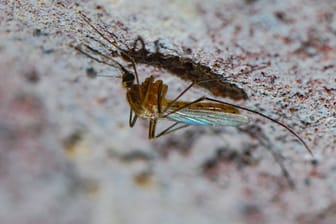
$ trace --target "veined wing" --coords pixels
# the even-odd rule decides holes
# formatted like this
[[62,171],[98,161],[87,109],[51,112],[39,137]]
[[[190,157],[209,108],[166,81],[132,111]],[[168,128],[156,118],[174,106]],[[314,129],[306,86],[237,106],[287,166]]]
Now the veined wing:
[[168,119],[192,125],[209,126],[237,126],[247,124],[249,121],[248,117],[240,114],[228,113],[220,111],[208,110],[199,108],[199,109],[194,108],[192,109],[188,108],[184,108],[180,110],[168,115]]

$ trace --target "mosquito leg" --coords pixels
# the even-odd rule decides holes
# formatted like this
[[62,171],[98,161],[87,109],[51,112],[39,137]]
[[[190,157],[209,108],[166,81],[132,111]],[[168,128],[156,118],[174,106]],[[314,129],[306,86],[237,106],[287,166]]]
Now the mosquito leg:
[[205,100],[217,103],[219,103],[234,107],[238,109],[239,109],[253,113],[265,118],[281,126],[287,130],[299,140],[310,154],[313,158],[314,156],[314,155],[312,151],[304,140],[293,130],[286,125],[282,123],[277,120],[270,117],[258,111],[254,110],[248,108],[233,104],[229,103],[219,100],[207,97],[202,97],[202,100]]
[[[310,154],[310,155],[314,157],[314,154],[304,140],[293,130],[286,125],[282,123],[277,120],[270,117],[258,111],[254,110],[244,107],[226,102],[219,100],[203,96],[191,102],[186,104],[181,107],[174,110],[163,116],[165,117],[182,109],[190,106],[196,103],[203,101],[208,101],[222,104],[237,108],[246,111],[256,114],[269,120],[281,126],[287,130],[292,134],[303,144],[306,149]],[[193,83],[190,85],[174,100],[171,102],[176,102],[178,98],[184,94],[193,84]],[[166,112],[168,107],[172,105],[172,103],[171,103],[165,108],[164,112]]]
[[[278,163],[281,169],[283,174],[286,178],[288,182],[291,187],[295,185],[294,184],[289,174],[289,173],[282,162],[282,160],[280,159],[278,154],[272,150],[271,144],[269,142],[266,147],[272,154],[272,155],[277,163]],[[213,102],[226,104],[230,106],[237,107],[236,105],[231,104],[214,99],[206,97],[201,97],[185,105],[165,115],[164,117],[166,117],[170,114],[172,114],[184,108],[191,106],[191,105],[205,100],[209,101],[213,101]],[[238,108],[241,109],[246,109],[244,108],[239,106]],[[262,142],[262,139],[258,139]],[[251,112],[253,111],[247,110]],[[265,135],[265,139],[267,139],[266,137]],[[265,116],[264,114],[263,117]],[[258,113],[259,115],[259,112]]]
[[136,114],[133,116],[133,112],[131,108],[130,110],[129,121],[129,126],[132,127],[134,126],[138,117]]
[[[289,173],[282,162],[282,160],[280,159],[278,154],[272,150],[272,148],[270,142],[269,142],[266,147],[272,154],[272,155],[277,163],[278,163],[281,169],[283,174],[286,178],[288,182],[291,187],[295,185],[294,184],[289,174]],[[245,109],[245,108],[231,104],[214,99],[206,97],[201,97],[187,104],[182,106],[171,112],[165,115],[164,117],[166,117],[170,114],[174,113],[184,108],[191,106],[191,105],[205,100],[214,102],[219,103],[227,104],[227,105],[239,108],[240,109]],[[258,139],[262,142],[263,142],[262,139]],[[266,135],[264,139],[268,139],[266,137]],[[253,111],[248,110],[248,111],[253,112]],[[263,115],[263,117],[265,116],[267,115]],[[259,112],[258,113],[259,115]]]
[[[169,115],[174,113],[180,110],[188,107],[194,104],[202,101],[206,99],[206,97],[201,97],[197,99],[188,103],[187,103],[180,107],[174,110],[169,112],[170,113],[166,113],[163,117],[162,115],[162,118],[165,118],[169,116]],[[169,105],[165,108],[164,112],[166,112],[167,108],[173,104],[167,104]]]
[[179,122],[175,122],[175,123],[171,125],[162,131],[157,135],[156,134],[155,138],[158,138],[162,136],[173,132],[187,127],[191,125],[187,124],[183,124],[177,127],[174,127],[177,125],[182,123]]
[[[186,108],[196,103],[203,101],[208,101],[222,104],[226,105],[252,113],[256,114],[269,120],[281,126],[287,130],[299,140],[310,154],[313,158],[315,156],[305,141],[293,130],[286,125],[282,123],[277,120],[270,117],[258,111],[237,105],[229,103],[219,100],[203,96],[174,110],[164,115],[163,118],[168,116],[184,108]],[[168,107],[172,105],[171,103],[165,108],[164,112],[166,112]],[[184,91],[183,91],[181,95],[182,95],[186,92]],[[176,101],[177,100],[173,101],[176,102]]]
[[[166,106],[163,112],[166,112],[173,104],[177,102],[179,98],[183,96],[190,88],[196,84],[197,83],[193,82],[188,86],[175,98]],[[189,106],[189,105],[190,104],[186,105]]]
[[[175,103],[191,88],[196,84],[199,84],[203,82],[216,81],[221,80],[221,78],[211,79],[197,81],[193,82],[188,86],[177,96],[171,101],[170,102],[166,107],[163,112],[165,112]],[[200,101],[198,101],[198,100],[203,101],[199,99],[191,103],[193,104]],[[188,103],[184,108],[190,106]],[[200,97],[203,98],[205,97]]]
[[155,137],[155,133],[157,121],[157,119],[150,119],[149,124],[149,129],[148,138],[150,139],[154,139]]

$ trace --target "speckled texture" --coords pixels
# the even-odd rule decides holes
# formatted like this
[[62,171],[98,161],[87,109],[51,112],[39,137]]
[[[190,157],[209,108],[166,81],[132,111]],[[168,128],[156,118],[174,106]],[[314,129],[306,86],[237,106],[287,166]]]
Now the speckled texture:
[[[303,223],[335,223],[336,183],[335,167],[336,123],[336,29],[336,1],[297,0],[215,1],[170,1],[156,0],[130,1],[126,0],[72,1],[68,0],[54,1],[17,1],[1,0],[0,5],[0,157],[0,223],[96,223]],[[128,45],[140,34],[150,50],[157,39],[168,48],[167,53],[183,56],[205,65],[236,83],[247,92],[249,100],[234,102],[255,109],[284,122],[298,132],[312,149],[319,162],[315,168],[311,165],[308,154],[292,135],[280,127],[255,115],[251,115],[252,123],[261,128],[271,142],[272,149],[282,153],[286,167],[290,172],[297,188],[291,189],[282,175],[278,164],[257,138],[245,131],[232,128],[210,128],[192,127],[152,141],[147,140],[148,122],[139,120],[133,129],[128,127],[129,109],[117,70],[93,61],[75,51],[70,45],[88,41],[85,35],[94,33],[76,14],[80,9],[95,23],[103,23],[113,31],[122,34]],[[145,65],[137,65],[141,80],[151,73],[169,84],[169,96],[174,97],[188,84],[166,71]],[[193,88],[185,98],[190,99],[209,94],[208,90]],[[115,76],[114,78],[87,78],[86,72]],[[251,72],[244,72],[251,65],[265,64],[270,66]],[[118,30],[122,24],[125,30]]]

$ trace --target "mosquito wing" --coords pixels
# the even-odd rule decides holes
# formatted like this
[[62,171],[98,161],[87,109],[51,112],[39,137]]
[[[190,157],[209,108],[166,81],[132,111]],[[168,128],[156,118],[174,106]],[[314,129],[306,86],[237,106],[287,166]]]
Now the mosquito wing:
[[207,126],[238,126],[246,124],[250,121],[246,116],[239,114],[228,113],[220,111],[216,111],[200,109],[194,109],[185,108],[168,115],[168,119],[192,125]]

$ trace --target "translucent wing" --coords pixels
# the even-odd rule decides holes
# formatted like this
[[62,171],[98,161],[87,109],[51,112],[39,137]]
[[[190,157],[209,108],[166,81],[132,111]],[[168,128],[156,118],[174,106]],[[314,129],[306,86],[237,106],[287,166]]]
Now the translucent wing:
[[168,119],[192,125],[209,126],[237,126],[247,124],[249,121],[248,117],[240,114],[228,113],[221,111],[217,111],[209,110],[198,108],[199,109],[193,108],[194,109],[185,108],[168,115]]

